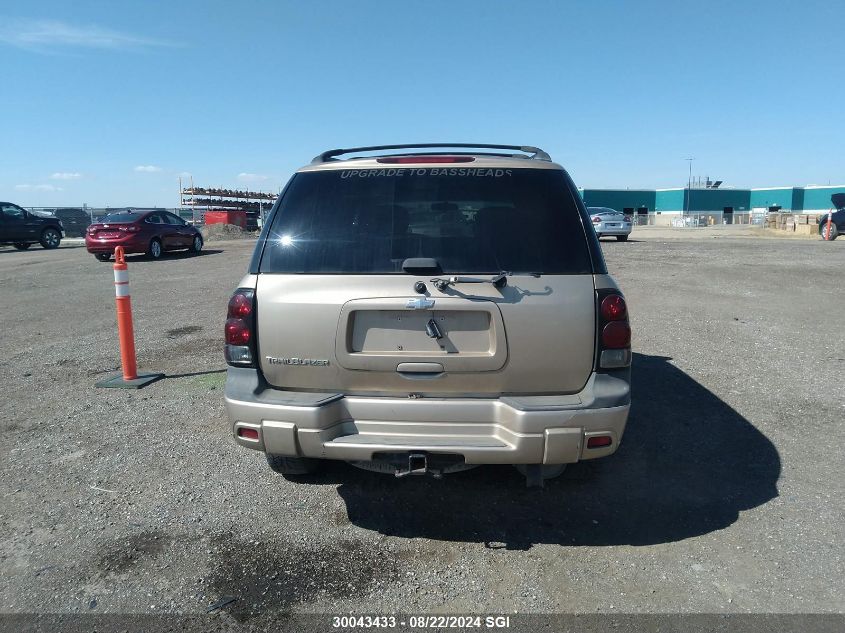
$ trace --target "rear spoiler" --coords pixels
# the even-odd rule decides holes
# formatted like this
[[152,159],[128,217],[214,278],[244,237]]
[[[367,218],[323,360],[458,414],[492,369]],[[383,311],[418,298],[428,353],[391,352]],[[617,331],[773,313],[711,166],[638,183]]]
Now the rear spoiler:
[[[442,149],[459,148],[507,150],[523,152],[523,155],[504,154],[505,156],[518,157],[547,161],[551,161],[550,154],[536,147],[530,146],[501,145],[493,144],[445,143],[429,143],[427,144],[383,145],[328,150],[318,155],[312,160],[312,164],[324,163],[346,154],[387,150],[416,149],[427,149],[438,148]],[[405,155],[416,155],[418,152],[409,152]],[[501,156],[502,154],[491,154]]]

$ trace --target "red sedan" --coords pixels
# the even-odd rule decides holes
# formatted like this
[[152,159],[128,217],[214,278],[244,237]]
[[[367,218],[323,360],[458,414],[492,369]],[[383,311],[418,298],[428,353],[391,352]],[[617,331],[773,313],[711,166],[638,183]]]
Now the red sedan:
[[165,251],[184,249],[197,253],[203,248],[203,238],[197,229],[172,213],[155,210],[151,211],[132,211],[110,214],[102,218],[100,222],[90,225],[87,229],[85,239],[87,250],[101,261],[108,261],[117,246],[123,246],[126,253],[146,253],[151,259],[159,259]]

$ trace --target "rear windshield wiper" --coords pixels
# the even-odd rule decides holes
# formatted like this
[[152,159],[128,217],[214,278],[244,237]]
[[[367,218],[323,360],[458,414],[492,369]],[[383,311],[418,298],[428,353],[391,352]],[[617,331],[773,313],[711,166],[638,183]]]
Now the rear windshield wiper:
[[473,283],[489,283],[498,288],[504,288],[507,284],[507,276],[511,274],[509,271],[503,271],[491,278],[480,278],[460,276],[451,276],[447,278],[441,278],[437,277],[430,280],[439,291],[444,291],[451,285]]

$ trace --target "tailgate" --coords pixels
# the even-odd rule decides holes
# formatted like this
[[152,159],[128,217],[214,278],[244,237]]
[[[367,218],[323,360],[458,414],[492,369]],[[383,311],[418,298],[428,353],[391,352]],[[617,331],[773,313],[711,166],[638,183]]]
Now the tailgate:
[[[506,288],[499,289],[487,284],[472,284],[436,291],[428,278],[405,275],[331,275],[261,274],[257,280],[258,348],[260,367],[268,383],[278,388],[323,390],[363,394],[497,395],[503,393],[572,393],[581,390],[592,372],[595,344],[595,309],[593,279],[591,275],[510,276]],[[416,280],[429,284],[429,297],[412,292]]]

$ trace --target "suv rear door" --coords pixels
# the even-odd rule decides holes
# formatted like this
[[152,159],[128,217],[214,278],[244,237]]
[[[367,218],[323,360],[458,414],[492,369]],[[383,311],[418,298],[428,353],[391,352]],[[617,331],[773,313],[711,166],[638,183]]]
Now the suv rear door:
[[[508,393],[572,393],[581,390],[592,372],[595,344],[595,305],[591,254],[581,212],[575,202],[571,183],[561,169],[416,168],[412,169],[321,170],[296,174],[275,212],[263,244],[257,271],[258,352],[261,371],[270,384],[279,388],[333,390],[346,393],[403,394],[407,393],[485,395]],[[434,259],[443,271],[403,269],[414,258]],[[488,282],[504,271],[512,273],[502,289]],[[438,290],[434,282],[455,276],[460,278]],[[414,288],[418,281],[427,287],[423,293]]]

